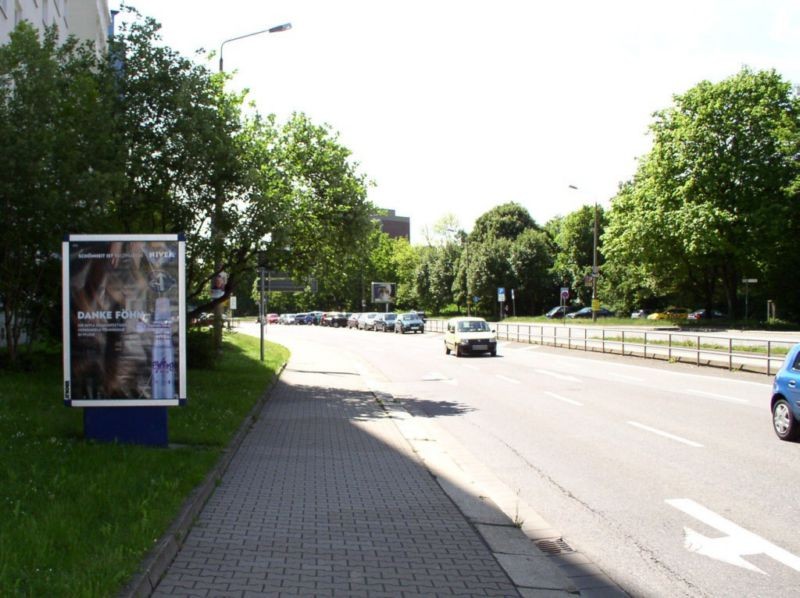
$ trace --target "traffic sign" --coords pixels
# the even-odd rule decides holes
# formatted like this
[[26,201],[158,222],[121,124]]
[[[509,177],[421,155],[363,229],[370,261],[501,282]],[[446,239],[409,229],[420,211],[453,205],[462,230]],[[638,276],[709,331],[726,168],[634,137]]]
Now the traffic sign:
[[560,295],[561,299],[565,300],[565,301],[569,299],[570,293],[570,291],[568,287],[561,287],[560,291]]

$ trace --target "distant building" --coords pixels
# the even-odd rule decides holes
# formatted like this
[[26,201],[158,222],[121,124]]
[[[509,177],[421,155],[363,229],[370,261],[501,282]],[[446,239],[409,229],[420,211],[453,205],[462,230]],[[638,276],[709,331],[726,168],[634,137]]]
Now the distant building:
[[42,31],[47,27],[55,25],[59,33],[59,41],[63,43],[69,35],[74,35],[79,39],[91,41],[100,53],[106,50],[111,21],[107,0],[0,0],[0,45],[7,43],[10,38],[10,34],[21,21],[26,20],[35,28]]
[[404,238],[410,241],[410,218],[395,215],[395,210],[384,209],[372,217],[381,223],[381,231],[393,238]]

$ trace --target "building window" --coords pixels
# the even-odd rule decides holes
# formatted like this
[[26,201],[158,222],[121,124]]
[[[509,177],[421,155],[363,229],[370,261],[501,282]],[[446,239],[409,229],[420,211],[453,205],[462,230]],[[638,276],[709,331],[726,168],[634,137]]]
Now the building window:
[[49,0],[42,0],[42,17],[43,25],[46,29],[50,24],[49,5]]
[[8,0],[0,0],[0,12],[4,18],[8,19],[7,1]]
[[15,0],[15,7],[14,24],[16,28],[24,18],[23,15],[23,10],[19,2],[19,0]]

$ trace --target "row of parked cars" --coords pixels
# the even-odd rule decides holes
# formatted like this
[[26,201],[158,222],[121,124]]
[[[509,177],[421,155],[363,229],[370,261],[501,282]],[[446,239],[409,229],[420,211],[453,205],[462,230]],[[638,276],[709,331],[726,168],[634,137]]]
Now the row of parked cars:
[[347,328],[353,328],[361,330],[368,330],[401,333],[403,334],[411,332],[416,333],[424,333],[425,323],[424,315],[413,311],[404,313],[386,312],[373,312],[355,313],[351,314],[347,320]]
[[[630,314],[630,318],[635,319],[662,320],[679,320],[683,319],[694,320],[721,319],[726,316],[715,309],[710,311],[705,309],[693,310],[681,307],[670,307],[664,310],[656,311],[641,309],[635,310]],[[553,319],[571,319],[592,318],[592,311],[591,307],[578,308],[573,306],[557,306],[546,312],[545,317]],[[606,308],[602,307],[597,311],[597,317],[613,317],[615,314]]]

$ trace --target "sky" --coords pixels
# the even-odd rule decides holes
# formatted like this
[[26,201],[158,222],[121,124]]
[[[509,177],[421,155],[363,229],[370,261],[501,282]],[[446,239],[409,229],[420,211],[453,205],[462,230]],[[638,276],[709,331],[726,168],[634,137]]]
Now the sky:
[[217,71],[220,45],[225,40],[290,22],[291,31],[257,35],[224,45],[224,70],[232,75],[231,89],[247,89],[260,114],[274,113],[282,123],[294,112],[306,113],[316,124],[328,124],[351,153],[360,173],[373,183],[368,198],[376,205],[410,218],[412,244],[426,243],[426,233],[446,216],[454,216],[459,227],[469,231],[477,218],[494,207],[511,201],[524,206],[539,225],[595,202],[607,208],[620,183],[632,179],[639,158],[651,149],[648,131],[654,112],[670,107],[673,99],[703,80],[717,82],[734,75],[745,66],[755,70],[774,69],[793,85],[800,85],[800,3],[796,0],[573,0],[564,3],[518,0],[130,0],[128,4],[161,23],[163,43]]

